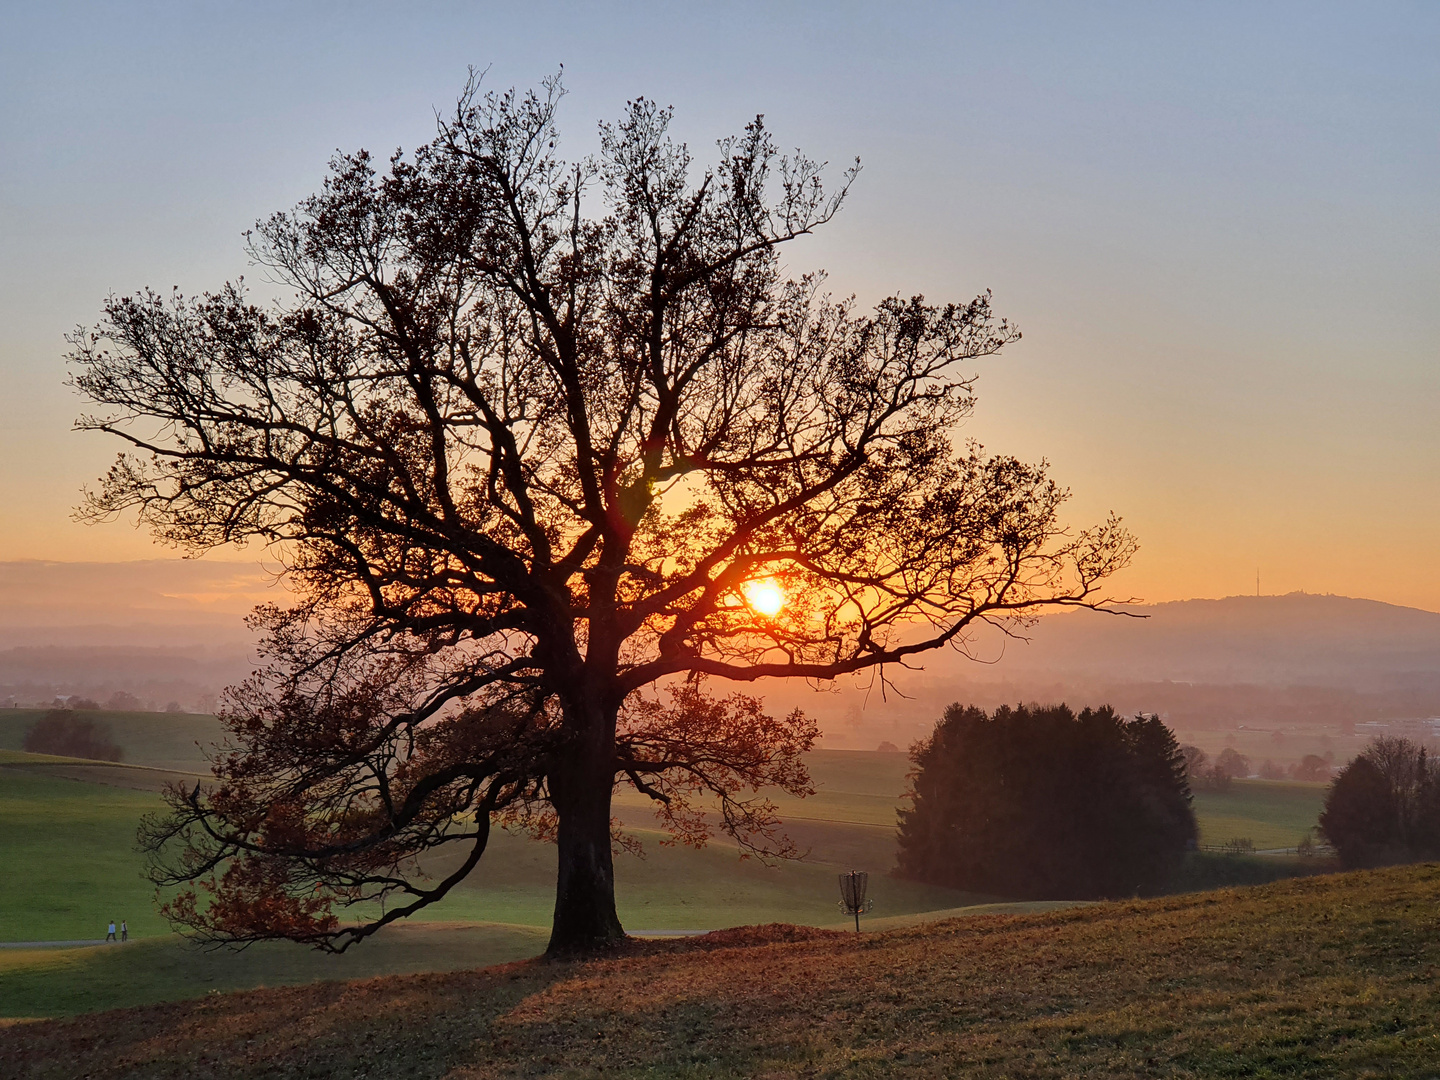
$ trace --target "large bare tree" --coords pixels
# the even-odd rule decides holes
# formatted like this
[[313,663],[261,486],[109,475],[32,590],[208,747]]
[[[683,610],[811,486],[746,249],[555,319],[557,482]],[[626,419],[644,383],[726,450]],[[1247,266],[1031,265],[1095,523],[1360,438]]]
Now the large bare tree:
[[[230,738],[210,784],[169,792],[170,812],[147,829],[156,882],[179,887],[170,916],[214,941],[287,937],[338,950],[446,895],[481,859],[492,823],[550,834],[559,846],[552,952],[602,947],[624,936],[614,905],[612,792],[626,783],[653,799],[662,820],[680,839],[699,840],[715,825],[754,850],[786,853],[765,786],[808,792],[802,757],[817,735],[805,716],[769,717],[755,698],[713,688],[771,676],[828,681],[959,643],[978,621],[1012,624],[1047,606],[1102,606],[1099,583],[1129,559],[1134,543],[1116,521],[1070,533],[1057,516],[1067,495],[1037,467],[952,442],[973,403],[974,362],[1019,337],[982,296],[962,305],[892,297],[867,313],[823,294],[821,276],[785,277],[776,250],[833,218],[856,172],[828,191],[815,161],[779,155],[760,118],[720,145],[718,164],[697,173],[687,149],[667,136],[670,111],[637,100],[617,125],[601,125],[598,157],[568,164],[557,155],[558,80],[529,95],[481,93],[473,80],[430,144],[381,168],[364,152],[335,159],[321,193],[255,227],[248,250],[285,296],[262,307],[238,283],[198,299],[145,293],[108,301],[102,323],[72,339],[76,384],[94,406],[78,423],[131,444],[86,504],[96,519],[135,509],[157,536],[192,552],[257,540],[282,562],[297,603],[258,611],[268,662],[224,707]],[[423,872],[438,848],[463,852],[440,878]]]

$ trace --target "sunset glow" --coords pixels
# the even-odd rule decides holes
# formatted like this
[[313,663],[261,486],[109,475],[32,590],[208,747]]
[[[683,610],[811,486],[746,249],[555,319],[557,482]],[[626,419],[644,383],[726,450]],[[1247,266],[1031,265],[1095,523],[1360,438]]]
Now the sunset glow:
[[[595,4],[205,4],[10,3],[0,41],[0,461],[0,837],[0,868],[0,949],[0,1056],[27,1076],[206,1071],[351,1076],[355,1057],[456,1074],[857,1072],[934,1073],[1435,1075],[1435,909],[1440,857],[1440,199],[1440,5],[871,3]],[[1040,901],[1085,907],[955,934],[959,896],[1016,913]],[[313,995],[282,989],[341,976],[367,982],[317,1025]],[[238,969],[174,962],[194,942],[249,953]],[[504,1031],[478,1040],[450,1002]],[[405,952],[363,944],[379,933],[411,935]],[[1124,1012],[1124,1045],[1092,1030]]]
[[786,597],[782,589],[773,579],[767,578],[746,583],[743,590],[747,604],[759,614],[772,618],[778,614],[785,605]]

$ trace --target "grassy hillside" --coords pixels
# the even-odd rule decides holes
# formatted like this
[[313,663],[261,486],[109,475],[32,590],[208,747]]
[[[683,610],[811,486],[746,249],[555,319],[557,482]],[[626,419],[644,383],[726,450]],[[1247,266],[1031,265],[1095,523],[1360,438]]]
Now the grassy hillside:
[[[0,1016],[36,1016],[200,996],[221,989],[467,966],[530,955],[542,948],[553,908],[555,865],[554,847],[500,833],[474,875],[405,931],[361,945],[341,960],[278,944],[240,954],[198,954],[173,937],[158,916],[133,840],[140,817],[160,806],[155,791],[170,774],[141,763],[185,764],[180,745],[194,734],[196,718],[134,713],[129,727],[115,723],[128,759],[123,765],[82,764],[0,748],[0,942],[96,940],[110,918],[128,920],[133,940],[126,949],[0,950]],[[623,923],[632,930],[700,930],[773,921],[824,926],[838,923],[836,872],[852,866],[870,870],[876,925],[899,925],[930,912],[972,909],[997,899],[900,881],[885,874],[894,862],[894,811],[908,765],[903,755],[832,751],[815,753],[810,761],[819,792],[813,799],[782,803],[789,832],[809,855],[805,861],[774,866],[738,859],[734,848],[718,842],[700,851],[662,846],[645,799],[622,797],[617,812],[644,844],[645,858],[617,857],[617,901]],[[1207,842],[1248,835],[1260,846],[1293,845],[1318,813],[1319,786],[1240,782],[1227,795],[1203,795],[1196,801]],[[1259,881],[1295,871],[1272,861],[1215,858],[1185,879],[1189,888],[1234,881]]]
[[[0,1016],[54,1015],[140,1002],[182,999],[222,989],[468,966],[533,955],[543,948],[554,904],[555,850],[550,846],[499,832],[479,869],[445,901],[427,910],[412,929],[382,936],[337,959],[281,943],[237,953],[199,954],[174,937],[154,910],[154,896],[133,843],[140,816],[159,807],[156,778],[167,776],[135,765],[75,765],[67,760],[0,750],[0,931],[0,942],[95,940],[103,937],[108,919],[128,919],[132,940],[125,948],[0,949]],[[704,929],[775,920],[824,924],[838,922],[836,864],[817,861],[770,866],[738,859],[734,848],[717,843],[701,851],[660,846],[658,833],[639,831],[646,857],[617,857],[618,904],[623,923],[634,930]],[[878,872],[873,882],[878,916],[893,917],[987,901],[991,898],[889,879]],[[859,864],[882,870],[893,840],[889,829],[810,821],[809,828],[831,830],[817,847],[857,855]]]
[[[84,712],[79,715],[106,725],[114,741],[122,750],[124,762],[180,772],[197,773],[209,772],[204,749],[222,738],[222,727],[213,716],[176,713],[139,712],[116,712],[101,710]],[[4,709],[0,711],[0,750],[21,750],[26,733],[48,710]]]
[[[850,866],[871,870],[877,917],[956,907],[989,899],[890,879],[886,875],[894,863],[894,816],[907,765],[902,755],[822,750],[810,758],[818,792],[811,799],[781,802],[789,832],[808,855],[806,861],[775,866],[739,861],[733,848],[720,842],[700,851],[662,846],[647,800],[632,793],[620,797],[617,813],[643,842],[646,857],[620,856],[617,866],[620,912],[627,925],[642,929],[706,929],[773,920],[822,925],[836,919],[834,873]],[[140,767],[145,758],[135,752],[124,766],[80,765],[0,749],[0,828],[16,840],[0,847],[0,941],[91,938],[111,917],[128,919],[136,935],[162,933],[132,840],[141,815],[160,806],[152,791],[173,774]],[[548,926],[553,901],[554,849],[500,833],[475,874],[426,917],[446,921],[479,921]],[[1247,836],[1260,847],[1293,846],[1317,820],[1324,787],[1284,782],[1241,781],[1226,794],[1200,793],[1195,800],[1205,843]],[[150,732],[153,760],[173,763],[176,747],[165,742],[190,729],[170,717],[163,737]],[[162,714],[134,714],[145,720],[167,720]]]
[[706,939],[637,945],[625,955],[577,963],[524,962],[480,972],[425,975],[211,997],[203,1001],[0,1028],[0,1073],[20,1079],[132,1077],[636,1077],[1269,1076],[1432,1076],[1439,1056],[1440,868],[1425,866],[1283,882],[1254,889],[1095,905],[1033,915],[976,917],[865,935],[785,928],[722,932]]
[[292,943],[261,943],[242,952],[197,950],[177,936],[154,937],[126,944],[84,948],[0,949],[0,1017],[64,1016],[134,1005],[205,997],[211,993],[330,980],[477,968],[535,956],[543,951],[548,933],[540,928],[484,924],[425,924],[388,928],[367,944],[339,956],[329,956]]
[[0,941],[103,939],[108,920],[128,920],[132,937],[168,933],[168,928],[154,911],[153,888],[142,877],[142,864],[135,850],[135,830],[143,814],[159,805],[153,793],[59,778],[32,769],[0,768],[0,914]]

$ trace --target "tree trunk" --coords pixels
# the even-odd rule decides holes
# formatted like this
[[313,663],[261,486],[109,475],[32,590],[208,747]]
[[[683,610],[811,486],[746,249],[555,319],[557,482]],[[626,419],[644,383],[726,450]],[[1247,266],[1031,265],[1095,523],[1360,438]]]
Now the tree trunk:
[[624,940],[625,934],[616,914],[610,824],[614,772],[611,753],[594,751],[551,774],[551,795],[558,818],[558,876],[552,935],[546,952],[551,956],[605,950]]

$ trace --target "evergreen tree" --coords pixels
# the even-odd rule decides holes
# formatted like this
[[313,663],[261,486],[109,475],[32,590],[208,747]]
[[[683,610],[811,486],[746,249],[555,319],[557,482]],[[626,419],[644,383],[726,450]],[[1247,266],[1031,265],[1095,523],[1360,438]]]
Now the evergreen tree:
[[1172,733],[1154,715],[1125,722],[1108,706],[1075,714],[1066,706],[999,708],[991,716],[974,706],[951,705],[931,736],[913,748],[912,807],[901,813],[899,875],[970,890],[1027,898],[1072,898],[1129,895],[1160,890],[1197,833],[1183,755]]

